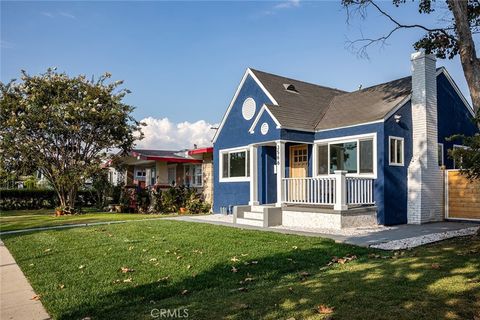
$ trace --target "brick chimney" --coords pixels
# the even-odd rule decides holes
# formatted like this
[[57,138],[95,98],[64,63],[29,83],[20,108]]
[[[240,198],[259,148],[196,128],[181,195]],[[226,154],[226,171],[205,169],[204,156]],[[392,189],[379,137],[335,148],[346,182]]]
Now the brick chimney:
[[412,81],[412,96],[411,100],[412,118],[412,158],[408,168],[408,205],[407,218],[409,224],[419,224],[427,222],[443,220],[442,198],[443,194],[443,182],[441,170],[438,165],[438,150],[437,99],[436,68],[436,60],[434,56],[423,52],[416,52],[411,55]]

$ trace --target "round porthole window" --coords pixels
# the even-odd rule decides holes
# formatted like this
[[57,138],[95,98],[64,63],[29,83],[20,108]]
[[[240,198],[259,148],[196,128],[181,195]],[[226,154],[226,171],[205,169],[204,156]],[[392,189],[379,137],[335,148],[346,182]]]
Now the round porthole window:
[[246,98],[244,102],[242,108],[242,114],[245,120],[251,120],[255,114],[256,108],[256,103],[254,99],[252,98]]
[[261,131],[262,135],[266,135],[267,134],[269,130],[269,126],[268,123],[263,123],[261,126]]

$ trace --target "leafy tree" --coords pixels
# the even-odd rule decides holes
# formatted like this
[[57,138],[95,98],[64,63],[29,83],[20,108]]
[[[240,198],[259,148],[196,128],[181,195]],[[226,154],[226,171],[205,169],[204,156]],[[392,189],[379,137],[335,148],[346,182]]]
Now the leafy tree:
[[[435,54],[438,59],[453,59],[458,54],[469,89],[471,98],[476,116],[474,120],[480,128],[480,59],[477,53],[473,37],[480,32],[480,0],[445,0],[448,16],[439,15],[438,24],[441,26],[429,26],[422,23],[405,24],[388,12],[374,0],[342,0],[342,5],[346,8],[349,19],[353,14],[359,14],[362,19],[366,18],[366,13],[371,9],[383,15],[391,24],[389,31],[380,36],[370,38],[366,37],[349,42],[349,47],[357,51],[362,56],[366,56],[368,48],[375,44],[383,44],[395,33],[401,30],[412,29],[424,30],[425,34],[412,45],[417,50],[423,49],[427,53]],[[457,149],[448,153],[458,161],[462,161],[464,170],[471,178],[480,177],[480,137],[477,133],[474,137],[455,136],[455,138],[462,140],[467,149]],[[435,14],[435,0],[418,0],[418,11],[422,14]],[[408,0],[392,0],[393,4],[397,7],[405,4]]]
[[123,81],[107,82],[111,75],[107,73],[96,81],[87,79],[84,75],[70,77],[64,73],[59,73],[49,68],[46,73],[34,77],[22,71],[21,81],[14,80],[5,84],[0,82],[0,167],[2,171],[15,172],[36,169],[41,170],[56,192],[62,207],[74,207],[77,192],[87,177],[91,176],[99,170],[102,159],[108,150],[117,149],[125,152],[130,150],[135,140],[143,137],[140,129],[141,124],[130,115],[135,108],[124,103],[123,99],[129,91],[121,88]]

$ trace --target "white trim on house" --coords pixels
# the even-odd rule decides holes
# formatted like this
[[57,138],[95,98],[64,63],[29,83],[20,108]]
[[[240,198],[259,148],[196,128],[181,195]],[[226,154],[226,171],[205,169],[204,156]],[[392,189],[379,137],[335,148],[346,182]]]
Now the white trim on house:
[[[438,147],[442,148],[441,149],[441,159],[439,157],[439,160],[441,160],[441,165],[440,163],[439,166],[444,166],[444,144],[442,143],[438,143]],[[437,152],[438,154],[438,149]]]
[[390,111],[388,112],[384,118],[384,120],[386,120],[390,118],[392,116],[400,109],[409,101],[411,100],[412,95],[410,94],[399,103]]
[[[357,124],[350,125],[338,127],[333,128],[316,130],[315,132],[322,132],[335,130],[349,128],[358,126],[362,126],[377,123],[381,123],[385,121],[385,119],[378,119],[380,120],[376,120],[368,122]],[[300,129],[293,129],[295,130],[304,131],[306,130]]]
[[[404,166],[405,158],[405,150],[404,137],[390,136],[388,138],[388,151],[389,165],[392,166]],[[400,163],[394,162],[392,162],[391,155],[391,141],[393,140],[400,140],[402,141],[401,156],[401,161]],[[395,147],[395,155],[397,149]]]
[[436,77],[437,76],[441,73],[443,73],[444,74],[463,102],[465,106],[473,117],[475,117],[475,115],[474,111],[472,107],[466,99],[462,92],[460,90],[455,82],[451,76],[448,72],[446,68],[442,66],[436,73]]
[[[372,132],[370,133],[356,135],[346,136],[331,138],[316,140],[315,139],[313,147],[312,170],[312,174],[314,177],[321,176],[334,176],[336,173],[330,173],[330,144],[344,143],[349,142],[357,142],[357,152],[359,152],[360,145],[359,141],[371,138],[373,139],[373,173],[359,173],[360,169],[360,158],[357,154],[357,173],[347,173],[346,176],[349,177],[360,177],[377,179],[377,164],[378,160],[377,155],[377,132]],[[317,147],[320,145],[325,145],[326,143],[328,146],[328,174],[318,174],[318,165],[317,161],[318,157],[318,152]]]
[[263,91],[273,104],[278,104],[271,94],[269,93],[263,85],[254,74],[249,67],[247,69],[244,74],[240,83],[237,88],[233,97],[226,111],[218,128],[215,133],[214,138],[213,136],[212,142],[215,143],[218,137],[218,136],[222,129],[231,110],[246,79],[248,75],[250,75]]
[[249,176],[239,177],[230,177],[224,178],[223,175],[223,154],[226,153],[241,152],[245,152],[247,153],[246,160],[246,165],[245,169],[247,173],[247,162],[252,160],[248,158],[248,154],[250,150],[251,145],[246,145],[248,146],[243,146],[239,147],[224,149],[219,150],[219,164],[218,166],[219,170],[218,172],[219,182],[249,182],[251,179],[252,172],[251,174],[251,171]]
[[249,130],[248,130],[250,134],[254,134],[254,130],[260,119],[262,115],[265,111],[265,109],[275,123],[277,129],[281,128],[281,124],[280,123],[267,107],[265,104],[263,104],[258,114]]

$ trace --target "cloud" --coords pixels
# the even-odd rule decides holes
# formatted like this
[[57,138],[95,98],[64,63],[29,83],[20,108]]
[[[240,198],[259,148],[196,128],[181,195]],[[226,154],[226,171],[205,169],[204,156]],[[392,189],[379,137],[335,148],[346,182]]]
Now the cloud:
[[200,120],[192,123],[187,121],[178,123],[173,123],[167,118],[158,118],[148,117],[140,121],[147,125],[141,128],[144,134],[144,138],[136,143],[136,148],[151,149],[165,149],[176,150],[190,148],[195,144],[199,147],[204,147],[212,145],[211,141],[215,132],[216,131],[210,128],[218,125],[211,124],[203,120]]
[[286,0],[288,1],[281,2],[274,6],[274,9],[287,9],[297,7],[301,6],[300,5],[300,0]]
[[68,12],[63,11],[59,11],[55,13],[47,11],[45,11],[41,12],[42,15],[50,18],[63,17],[71,19],[76,19],[76,17],[72,14]]
[[259,16],[274,15],[278,12],[276,11],[282,10],[300,7],[300,0],[285,0],[287,1],[282,1],[276,4],[268,10],[264,11]]

